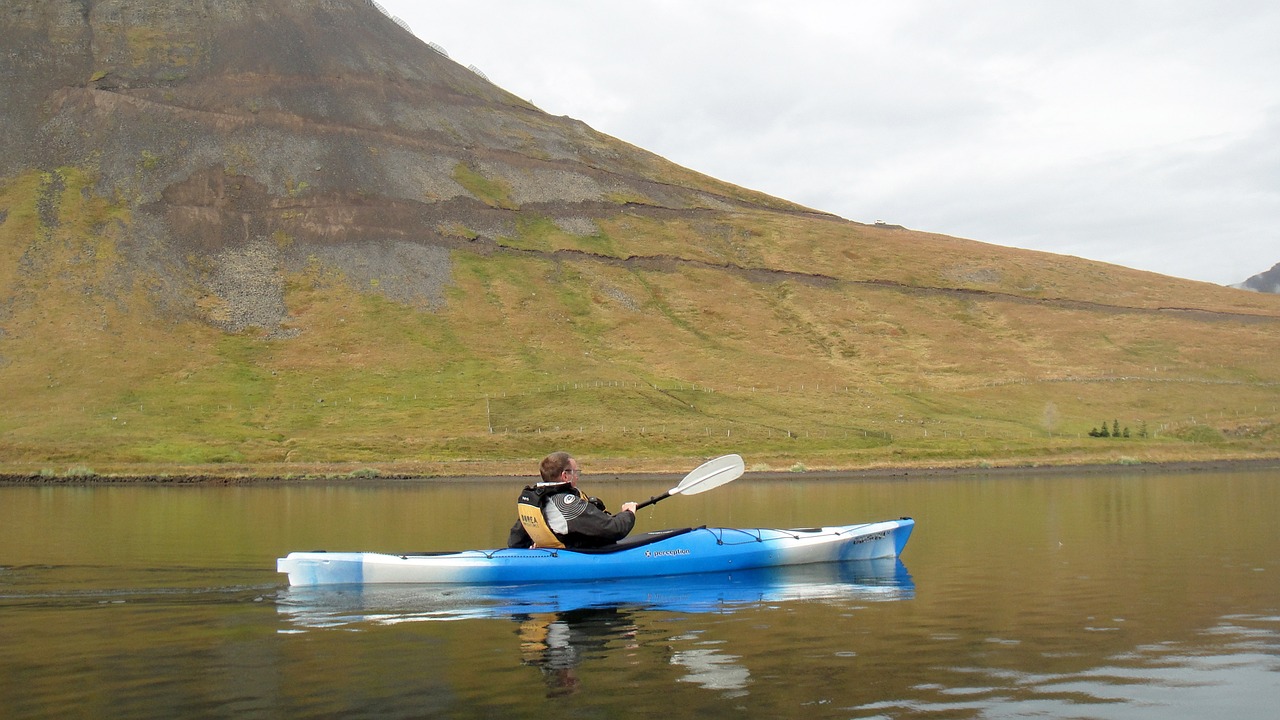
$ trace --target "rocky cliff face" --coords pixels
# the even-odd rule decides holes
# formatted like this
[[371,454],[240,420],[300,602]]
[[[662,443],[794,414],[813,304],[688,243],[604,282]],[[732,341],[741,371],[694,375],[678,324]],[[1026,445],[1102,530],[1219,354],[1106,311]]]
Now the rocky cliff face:
[[377,292],[428,307],[439,303],[448,272],[447,250],[515,234],[520,211],[537,213],[566,233],[596,234],[596,219],[618,213],[628,202],[640,203],[639,213],[730,207],[764,201],[791,211],[794,207],[689,173],[568,118],[550,116],[434,51],[364,0],[219,0],[160,2],[133,0],[13,0],[0,9],[0,33],[5,40],[0,91],[0,177],[37,169],[56,178],[73,167],[92,177],[91,193],[129,210],[131,227],[124,247],[130,268],[166,279],[169,300],[185,296],[189,309],[232,331],[256,324],[276,333],[285,311],[280,299],[283,274],[317,258],[357,281],[378,277]]

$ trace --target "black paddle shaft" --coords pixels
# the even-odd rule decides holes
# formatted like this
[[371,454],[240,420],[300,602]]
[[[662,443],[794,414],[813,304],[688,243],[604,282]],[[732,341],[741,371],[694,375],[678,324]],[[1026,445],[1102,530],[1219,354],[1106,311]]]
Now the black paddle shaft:
[[670,492],[665,492],[657,497],[652,497],[648,500],[638,504],[636,509],[638,510],[647,506],[652,505],[670,496]]

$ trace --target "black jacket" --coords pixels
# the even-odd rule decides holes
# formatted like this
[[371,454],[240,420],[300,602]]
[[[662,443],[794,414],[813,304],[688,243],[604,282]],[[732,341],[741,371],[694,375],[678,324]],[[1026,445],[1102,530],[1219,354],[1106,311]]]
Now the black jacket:
[[[567,548],[591,548],[609,545],[627,536],[635,525],[636,517],[631,511],[623,511],[615,515],[609,513],[594,502],[582,502],[569,493],[560,493],[549,498],[545,504],[555,503],[562,509],[572,506],[573,510],[563,512],[568,524],[568,533],[556,533]],[[509,532],[508,548],[527,548],[532,546],[532,540],[518,519]]]

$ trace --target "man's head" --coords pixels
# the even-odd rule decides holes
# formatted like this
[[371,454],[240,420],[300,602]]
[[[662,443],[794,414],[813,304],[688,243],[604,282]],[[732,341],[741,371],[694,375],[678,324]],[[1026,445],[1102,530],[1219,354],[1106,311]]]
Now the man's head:
[[558,451],[551,454],[544,458],[540,466],[540,474],[543,482],[569,482],[575,486],[580,473],[577,462],[568,452]]

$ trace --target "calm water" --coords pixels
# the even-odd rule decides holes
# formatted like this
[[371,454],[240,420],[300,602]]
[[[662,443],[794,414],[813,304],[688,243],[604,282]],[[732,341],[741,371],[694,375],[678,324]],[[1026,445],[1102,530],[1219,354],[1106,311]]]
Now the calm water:
[[[1067,718],[1272,718],[1280,702],[1280,480],[1280,471],[1224,474],[766,482],[745,479],[703,495],[673,498],[641,512],[640,529],[703,524],[797,527],[912,516],[919,522],[901,562],[811,568],[779,584],[761,584],[748,575],[651,584],[604,584],[574,593],[469,592],[407,587],[364,592],[291,590],[274,571],[274,558],[294,549],[437,550],[497,546],[506,537],[517,487],[489,483],[210,487],[0,487],[0,715],[7,717],[562,717]],[[594,484],[583,485],[613,506],[667,489],[649,484]]]

